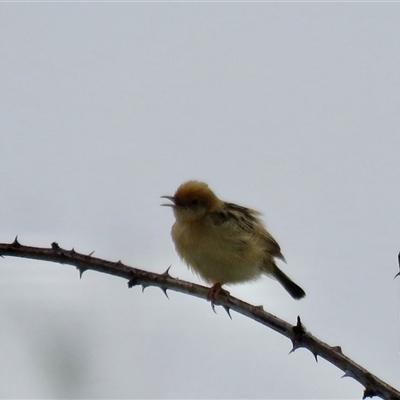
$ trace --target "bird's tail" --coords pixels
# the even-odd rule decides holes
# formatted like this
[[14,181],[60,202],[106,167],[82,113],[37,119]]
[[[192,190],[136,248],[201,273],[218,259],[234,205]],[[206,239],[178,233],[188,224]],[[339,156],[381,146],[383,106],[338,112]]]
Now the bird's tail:
[[306,294],[302,288],[300,287],[295,283],[282,271],[275,265],[274,266],[272,274],[285,289],[293,298],[298,300],[299,299],[303,298]]

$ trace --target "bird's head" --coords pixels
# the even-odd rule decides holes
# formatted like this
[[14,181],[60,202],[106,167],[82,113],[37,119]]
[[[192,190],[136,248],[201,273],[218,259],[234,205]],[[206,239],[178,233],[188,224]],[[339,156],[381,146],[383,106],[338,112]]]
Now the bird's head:
[[184,183],[178,188],[173,196],[162,196],[162,198],[166,198],[172,202],[171,204],[162,204],[162,206],[168,206],[173,208],[174,214],[177,221],[186,222],[191,222],[201,218],[208,212],[218,207],[221,202],[215,194],[210,189],[207,184],[199,181],[192,180]]

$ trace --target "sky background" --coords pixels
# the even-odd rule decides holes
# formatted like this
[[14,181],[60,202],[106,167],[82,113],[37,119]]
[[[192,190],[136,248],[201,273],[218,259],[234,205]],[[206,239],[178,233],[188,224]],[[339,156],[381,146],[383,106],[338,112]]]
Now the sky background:
[[[177,256],[170,237],[172,210],[161,207],[160,195],[172,195],[180,183],[191,178],[206,181],[220,198],[262,211],[269,230],[280,244],[288,264],[279,264],[307,293],[305,300],[294,301],[278,283],[266,277],[254,283],[229,287],[230,293],[295,324],[298,314],[309,331],[332,346],[340,345],[346,355],[400,390],[399,281],[394,280],[400,243],[399,203],[400,195],[400,5],[394,3],[4,3],[0,4],[0,128],[0,242],[12,242],[17,233],[22,244],[47,247],[55,240],[60,246],[87,254],[94,250],[98,257],[161,273],[171,264],[171,275],[199,283]],[[360,398],[363,387],[323,360],[316,363],[312,354],[302,348],[289,356],[291,341],[234,312],[232,322],[220,307],[215,315],[206,301],[171,292],[169,301],[159,289],[127,289],[126,281],[89,270],[80,281],[75,267],[7,257],[0,260],[0,398]]]

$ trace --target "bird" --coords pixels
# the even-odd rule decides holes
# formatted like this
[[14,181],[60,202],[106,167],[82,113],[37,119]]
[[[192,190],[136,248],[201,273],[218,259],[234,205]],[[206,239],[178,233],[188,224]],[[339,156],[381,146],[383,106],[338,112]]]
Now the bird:
[[207,298],[213,305],[218,295],[222,292],[227,292],[221,286],[253,281],[265,275],[275,278],[294,299],[302,299],[305,295],[304,290],[290,279],[276,264],[276,258],[286,262],[278,243],[266,229],[260,218],[261,212],[219,199],[206,183],[195,180],[189,180],[180,185],[173,196],[160,196],[172,202],[161,205],[171,207],[175,217],[175,222],[172,227],[171,234],[177,253],[190,269],[208,284],[212,285],[207,293]]

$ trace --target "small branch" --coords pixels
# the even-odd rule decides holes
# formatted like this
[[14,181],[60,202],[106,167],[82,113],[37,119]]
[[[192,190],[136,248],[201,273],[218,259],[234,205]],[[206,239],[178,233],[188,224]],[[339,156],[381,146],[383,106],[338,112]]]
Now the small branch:
[[[263,310],[262,306],[254,306],[229,295],[225,290],[217,298],[215,305],[221,305],[229,315],[231,309],[268,327],[290,339],[293,345],[292,352],[301,347],[308,349],[314,356],[316,360],[320,356],[343,371],[345,377],[352,377],[365,387],[363,398],[376,396],[386,399],[395,399],[400,400],[400,392],[390,386],[343,354],[339,346],[330,346],[307,332],[298,316],[296,326],[292,325]],[[159,287],[167,296],[167,289],[195,296],[203,299],[207,299],[208,288],[192,283],[171,277],[169,273],[169,267],[162,275],[127,266],[120,261],[112,262],[93,257],[91,253],[87,255],[77,253],[74,249],[70,250],[63,249],[55,242],[51,244],[51,248],[40,248],[21,245],[16,238],[12,244],[0,244],[0,257],[9,256],[40,260],[72,265],[79,270],[80,276],[88,269],[121,277],[128,280],[128,287],[140,285],[144,289],[149,286]]]

